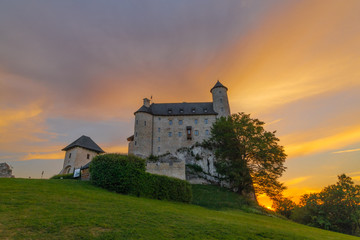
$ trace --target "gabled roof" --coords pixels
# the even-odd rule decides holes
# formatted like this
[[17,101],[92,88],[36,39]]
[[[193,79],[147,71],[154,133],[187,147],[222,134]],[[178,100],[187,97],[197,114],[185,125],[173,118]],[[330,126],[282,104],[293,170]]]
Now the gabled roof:
[[157,116],[170,116],[193,115],[217,115],[213,108],[213,103],[211,102],[206,102],[188,103],[185,102],[181,103],[169,103],[151,104],[149,108],[143,106],[136,112],[134,113],[140,112],[144,112]]
[[89,150],[94,151],[98,153],[104,153],[104,151],[89,137],[84,135],[79,138],[63,149],[61,150],[66,151],[75,147],[81,147]]
[[220,87],[225,88],[227,90],[229,89],[226,87],[221,83],[219,82],[221,81],[217,81],[217,82],[214,86],[210,91],[211,93],[213,89]]

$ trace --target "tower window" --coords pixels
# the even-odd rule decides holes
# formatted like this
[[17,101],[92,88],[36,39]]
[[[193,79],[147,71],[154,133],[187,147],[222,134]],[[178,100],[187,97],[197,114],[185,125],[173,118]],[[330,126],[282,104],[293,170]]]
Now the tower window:
[[194,133],[195,136],[198,136],[199,135],[199,131],[197,130],[195,130]]
[[198,119],[195,119],[195,124],[198,124]]
[[223,101],[221,97],[220,99],[220,103],[224,102]]
[[169,125],[172,125],[173,121],[172,123],[172,120],[169,120]]
[[182,125],[183,124],[183,120],[179,120],[179,125]]
[[160,133],[160,128],[158,128],[158,132]]
[[137,145],[137,141],[135,141],[134,143],[135,147]]
[[206,130],[205,133],[207,135],[209,135],[209,130]]
[[222,113],[224,110],[224,108],[222,106],[221,109]]
[[181,137],[182,136],[182,132],[178,132],[178,137]]
[[69,153],[69,157],[70,159],[72,154],[70,153]]
[[192,127],[191,126],[187,126],[187,140],[191,140],[192,138]]
[[204,120],[205,124],[208,124],[208,119],[206,119]]
[[138,120],[136,120],[136,125],[138,125]]
[[158,147],[157,151],[160,152],[160,147]]
[[135,132],[135,137],[137,137],[137,132]]
[[146,121],[144,121],[144,126],[146,126]]
[[90,154],[87,154],[87,159],[91,158],[90,157]]
[[160,137],[158,137],[158,142],[160,142]]
[[161,119],[159,116],[158,120],[160,121]]
[[171,137],[172,137],[172,132],[168,132],[168,136]]

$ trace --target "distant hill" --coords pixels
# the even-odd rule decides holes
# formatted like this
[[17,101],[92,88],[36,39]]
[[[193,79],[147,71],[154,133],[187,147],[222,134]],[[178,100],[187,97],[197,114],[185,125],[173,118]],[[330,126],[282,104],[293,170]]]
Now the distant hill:
[[[355,237],[309,227],[278,218],[245,212],[239,209],[243,208],[242,204],[232,204],[234,195],[210,187],[194,186],[194,203],[206,206],[206,208],[194,205],[140,198],[113,193],[93,186],[89,183],[72,180],[1,179],[0,180],[0,239],[125,239],[248,239],[345,239],[359,239]],[[209,200],[209,195],[221,194]],[[207,208],[217,209],[213,210]]]

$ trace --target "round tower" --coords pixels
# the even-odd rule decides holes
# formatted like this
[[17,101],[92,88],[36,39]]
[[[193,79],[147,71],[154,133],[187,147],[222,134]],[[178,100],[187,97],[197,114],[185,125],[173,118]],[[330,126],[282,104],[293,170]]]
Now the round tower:
[[218,81],[217,82],[214,86],[210,91],[212,93],[213,103],[213,107],[214,111],[218,113],[217,118],[219,118],[223,116],[226,117],[230,115],[230,108],[228,100],[227,91],[228,90],[227,87],[226,87]]
[[150,103],[149,99],[145,98],[143,106],[139,110],[134,113],[135,115],[134,137],[133,144],[133,149],[132,153],[139,156],[144,157],[148,157],[152,152],[152,140],[153,116],[151,112]]

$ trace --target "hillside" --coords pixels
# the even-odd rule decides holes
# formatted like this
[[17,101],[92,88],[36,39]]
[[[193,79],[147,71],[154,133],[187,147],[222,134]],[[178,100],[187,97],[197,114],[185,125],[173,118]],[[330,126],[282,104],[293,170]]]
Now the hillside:
[[240,210],[211,210],[199,206],[126,196],[109,192],[95,187],[88,183],[71,180],[41,180],[19,179],[0,179],[0,239],[346,239],[359,239],[354,237],[300,225],[292,222],[262,215],[247,213]]

